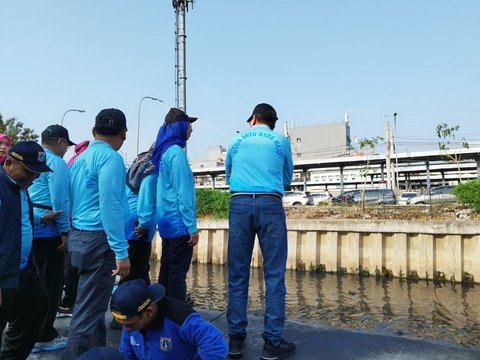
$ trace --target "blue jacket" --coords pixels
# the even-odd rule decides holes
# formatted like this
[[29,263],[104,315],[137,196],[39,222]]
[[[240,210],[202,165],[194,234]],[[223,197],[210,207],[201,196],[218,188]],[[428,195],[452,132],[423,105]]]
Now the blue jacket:
[[95,231],[105,231],[110,248],[114,251],[117,259],[124,259],[128,257],[128,243],[125,238],[124,225],[125,216],[124,210],[127,203],[125,189],[125,181],[126,175],[122,157],[106,142],[98,140],[93,140],[86,151],[80,154],[70,166],[71,182],[71,197],[73,206],[71,211],[72,227],[80,230]]
[[230,192],[273,192],[284,195],[284,188],[290,185],[293,175],[293,163],[291,152],[290,144],[287,138],[281,134],[273,131],[266,125],[261,124],[253,127],[239,134],[233,138],[228,147],[226,161],[226,176],[227,182],[230,186]]
[[159,302],[159,312],[152,327],[143,332],[137,331],[130,331],[123,329],[119,349],[126,359],[153,360],[167,359],[172,360],[223,360],[227,354],[227,345],[221,332],[211,324],[205,320],[186,303],[167,296]]
[[[19,276],[22,236],[22,225],[21,202],[20,191],[24,191],[7,176],[2,167],[0,167],[0,288],[14,288],[18,287],[19,281]],[[28,201],[31,225],[33,229],[33,213],[30,201],[26,193]]]
[[157,222],[160,235],[163,238],[172,238],[191,234],[197,231],[196,218],[195,192],[193,175],[186,155],[183,149],[177,145],[173,145],[163,154],[158,177],[157,188]]
[[151,242],[155,232],[156,224],[155,220],[156,214],[156,197],[157,175],[153,173],[142,179],[138,193],[139,194],[134,193],[127,185],[126,192],[129,210],[129,217],[125,229],[125,233],[127,240],[138,240],[134,232],[136,226],[145,229],[149,229],[148,233],[145,240]]
[[[29,194],[33,204],[37,204],[52,207],[54,211],[63,210],[55,219],[55,224],[35,224],[34,233],[34,238],[45,237],[51,237],[60,235],[62,233],[67,233],[70,229],[69,213],[70,205],[70,177],[67,165],[63,159],[52,151],[44,147],[46,155],[46,163],[54,172],[42,173],[33,183],[28,189]],[[50,210],[38,208],[34,206],[34,217],[38,218]]]

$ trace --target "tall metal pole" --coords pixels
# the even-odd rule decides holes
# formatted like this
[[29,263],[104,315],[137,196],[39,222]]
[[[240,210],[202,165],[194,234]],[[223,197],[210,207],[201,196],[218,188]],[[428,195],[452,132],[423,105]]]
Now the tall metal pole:
[[77,112],[84,113],[85,111],[86,110],[70,109],[66,111],[65,112],[62,117],[61,122],[62,127],[63,125],[64,119],[66,114],[69,112]]
[[397,140],[396,121],[397,115],[396,111],[393,115],[394,119],[394,140],[395,160],[395,168],[396,188],[398,192],[399,190],[399,178],[398,159]]

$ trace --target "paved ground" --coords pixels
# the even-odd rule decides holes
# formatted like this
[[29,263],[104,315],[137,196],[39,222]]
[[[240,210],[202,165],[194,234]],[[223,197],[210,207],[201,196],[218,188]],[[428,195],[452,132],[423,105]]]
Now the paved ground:
[[[297,353],[289,359],[296,360],[310,360],[314,359],[343,360],[405,360],[409,359],[467,360],[480,359],[480,350],[470,350],[452,345],[440,344],[427,341],[411,340],[396,336],[381,335],[372,333],[359,332],[294,321],[287,321],[284,334],[286,339],[297,342]],[[252,314],[249,317],[249,334],[243,360],[259,360],[263,344],[260,336],[263,324],[263,317]],[[227,335],[227,326],[225,312],[199,310],[203,317],[215,324],[223,333]],[[39,360],[62,359],[63,351],[33,354],[27,359],[31,360]],[[108,346],[117,347],[120,332],[108,330]],[[62,335],[67,335],[69,319],[57,319],[56,325]],[[110,321],[111,315],[107,312],[107,320]]]

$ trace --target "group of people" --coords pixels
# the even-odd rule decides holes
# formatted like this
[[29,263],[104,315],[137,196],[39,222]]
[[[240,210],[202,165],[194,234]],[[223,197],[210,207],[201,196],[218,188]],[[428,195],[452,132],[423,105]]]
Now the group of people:
[[[96,116],[92,134],[94,139],[77,145],[70,140],[68,130],[59,125],[50,125],[41,134],[41,146],[33,141],[21,141],[13,145],[8,136],[0,134],[0,226],[0,330],[5,330],[0,359],[25,359],[31,351],[66,347],[66,359],[86,358],[92,349],[106,345],[105,313],[109,304],[113,317],[112,328],[122,328],[119,352],[127,359],[169,358],[174,359],[211,359],[240,358],[246,345],[247,327],[247,308],[250,262],[256,235],[262,250],[266,289],[266,306],[263,337],[265,343],[261,356],[263,360],[286,358],[295,352],[295,345],[282,338],[285,316],[285,270],[287,255],[287,234],[282,194],[293,178],[293,164],[288,139],[274,131],[277,115],[273,106],[263,103],[256,106],[247,121],[250,128],[233,138],[228,148],[226,163],[226,175],[231,194],[229,222],[228,264],[228,347],[220,331],[199,316],[186,302],[186,276],[190,266],[194,247],[199,240],[196,218],[194,178],[184,149],[192,133],[192,125],[197,119],[176,108],[170,109],[153,145],[146,152],[139,154],[127,172],[118,151],[126,140],[127,122],[124,113],[117,109],[104,109]],[[149,271],[150,245],[157,227],[162,240],[162,250],[158,283],[151,285]],[[70,307],[74,308],[67,338],[62,338],[54,326],[56,312]],[[62,159],[69,147],[76,145],[76,155],[67,163]],[[117,290],[112,294],[116,275],[121,279]]]

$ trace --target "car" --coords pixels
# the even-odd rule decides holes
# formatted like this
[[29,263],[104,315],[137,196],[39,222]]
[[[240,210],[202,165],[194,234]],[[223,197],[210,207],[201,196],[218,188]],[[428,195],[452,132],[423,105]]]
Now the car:
[[408,191],[403,193],[398,197],[397,202],[398,205],[407,205],[409,199],[410,199],[419,195],[415,192],[411,191]]
[[297,206],[300,205],[311,205],[313,204],[313,200],[309,192],[297,191],[292,191],[288,192],[285,192],[283,199],[284,206],[285,205]]
[[336,198],[332,198],[332,202],[339,203],[361,203],[363,199],[367,204],[396,204],[396,200],[394,192],[390,189],[384,188],[378,189],[367,189],[361,190],[359,189],[355,190],[347,191],[342,195]]
[[313,201],[313,205],[317,205],[320,203],[330,203],[332,196],[329,192],[323,192],[321,193],[315,193],[311,194],[312,199]]
[[344,204],[347,203],[354,203],[353,198],[356,194],[360,192],[360,190],[347,190],[349,191],[345,191],[344,193],[334,197],[331,200],[332,203]]
[[455,186],[451,185],[443,186],[436,187],[431,189],[430,194],[425,194],[414,197],[408,200],[408,205],[419,205],[432,203],[453,202],[457,202],[457,197],[453,194],[453,190]]

